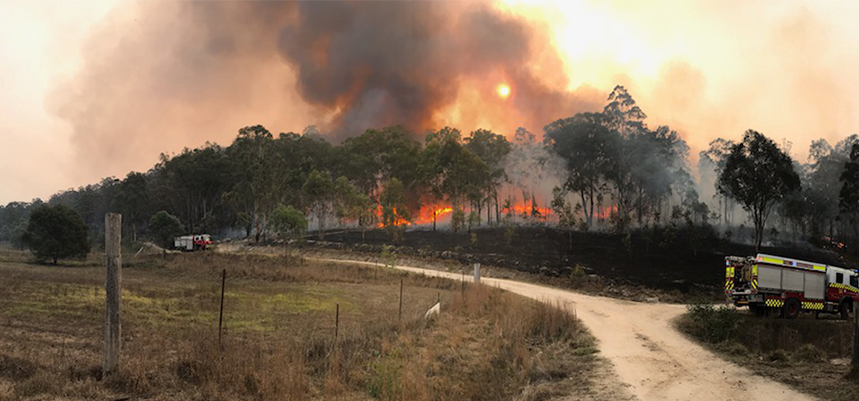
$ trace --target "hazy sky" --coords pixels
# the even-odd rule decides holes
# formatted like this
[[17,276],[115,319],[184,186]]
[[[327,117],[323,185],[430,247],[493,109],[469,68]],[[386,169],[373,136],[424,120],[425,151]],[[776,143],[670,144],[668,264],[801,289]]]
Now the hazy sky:
[[[15,200],[45,199],[60,190],[96,182],[106,176],[124,177],[130,170],[144,171],[155,163],[160,152],[172,153],[210,141],[228,145],[240,126],[262,123],[274,132],[301,131],[306,125],[329,123],[332,112],[306,103],[296,87],[295,70],[276,54],[241,52],[241,46],[254,47],[260,39],[277,45],[277,35],[269,38],[250,26],[234,41],[236,66],[211,72],[232,84],[213,92],[203,84],[184,89],[179,96],[167,96],[159,80],[158,60],[171,57],[197,57],[191,65],[205,65],[207,53],[197,53],[178,37],[188,32],[172,29],[186,22],[185,9],[170,2],[0,0],[0,204]],[[859,25],[859,1],[679,1],[606,1],[504,1],[492,7],[533,24],[537,45],[521,63],[547,85],[601,100],[615,84],[624,84],[648,115],[650,125],[667,124],[678,130],[696,153],[716,136],[738,139],[745,129],[753,128],[779,141],[791,141],[793,155],[804,160],[810,140],[822,137],[833,143],[859,130],[859,113],[852,94],[859,90]],[[518,118],[527,119],[529,110],[548,106],[525,101],[512,76],[489,71],[484,78],[463,82],[453,104],[436,111],[433,123],[456,125],[466,132],[484,126],[511,135]],[[114,79],[104,81],[108,88],[98,88],[103,72],[129,71],[118,88]],[[511,99],[496,99],[496,81],[511,86]],[[286,15],[273,21],[285,24],[290,20]],[[190,33],[206,35],[206,29]],[[138,106],[147,113],[133,112]],[[187,79],[195,80],[193,69]]]

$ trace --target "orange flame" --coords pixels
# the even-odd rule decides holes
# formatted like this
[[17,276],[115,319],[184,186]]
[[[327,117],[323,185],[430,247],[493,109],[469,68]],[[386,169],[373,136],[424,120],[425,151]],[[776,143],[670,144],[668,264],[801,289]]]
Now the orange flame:
[[434,215],[436,221],[441,218],[453,212],[453,208],[450,206],[439,206],[437,207],[431,207],[421,208],[417,217],[412,221],[416,225],[421,225],[432,224]]
[[[415,216],[414,214],[411,219],[407,219],[397,213],[396,207],[393,211],[396,217],[393,226],[416,226],[429,225],[433,223],[435,217],[436,222],[446,219],[453,211],[453,207],[449,205],[440,205],[438,206],[428,206],[420,208]],[[522,216],[535,217],[541,219],[550,219],[554,213],[550,208],[542,207],[538,206],[530,201],[520,202],[515,204],[509,208],[502,208],[502,214],[512,214],[516,216]],[[376,225],[377,228],[383,228],[385,224],[381,221],[383,216],[383,210],[381,205],[377,205],[375,213],[379,221]]]
[[[408,220],[398,214],[396,208],[392,209],[396,218],[393,224],[394,226],[423,225],[432,224],[434,214],[436,221],[453,212],[453,208],[450,206],[439,206],[437,207],[423,207],[419,210],[417,215],[410,220]],[[384,227],[384,223],[382,221],[383,211],[381,205],[377,205],[376,212],[375,212],[380,221],[377,225],[378,229]]]
[[[503,208],[503,213],[507,214],[511,214],[519,216],[539,216],[545,218],[552,214],[552,210],[548,208],[541,207],[534,205],[531,200],[520,203],[516,203],[509,208]],[[509,212],[512,210],[512,213]]]
[[598,219],[606,219],[610,218],[612,214],[617,212],[617,205],[613,205],[611,206],[606,207],[602,208],[597,214]]

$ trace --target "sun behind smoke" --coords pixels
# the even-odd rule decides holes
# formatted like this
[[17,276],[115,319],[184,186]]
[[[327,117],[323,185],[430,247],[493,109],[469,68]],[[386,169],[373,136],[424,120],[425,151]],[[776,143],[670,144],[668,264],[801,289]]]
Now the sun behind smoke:
[[510,94],[511,90],[509,86],[505,84],[499,84],[496,90],[499,97],[503,98],[507,98]]

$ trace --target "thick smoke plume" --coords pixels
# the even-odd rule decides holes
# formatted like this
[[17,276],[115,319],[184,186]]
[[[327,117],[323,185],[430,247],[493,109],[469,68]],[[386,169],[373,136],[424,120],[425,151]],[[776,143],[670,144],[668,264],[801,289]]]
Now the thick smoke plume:
[[[515,104],[502,105],[517,112],[521,124],[542,124],[584,106],[576,96],[558,89],[567,87],[565,80],[553,89],[539,79],[531,68],[541,41],[547,41],[537,29],[518,19],[500,14],[482,2],[304,2],[299,4],[296,23],[287,25],[280,33],[281,49],[286,59],[298,72],[298,88],[303,98],[311,103],[336,112],[332,127],[339,136],[358,134],[368,127],[402,123],[413,129],[434,128],[452,118],[443,112],[456,103],[461,94],[460,87],[481,87],[487,98],[493,96],[494,85],[505,82],[515,86]],[[500,123],[513,123],[502,117]],[[497,99],[474,99],[484,102]]]
[[[207,140],[228,144],[240,126],[261,123],[276,131],[299,131],[306,125],[317,124],[334,139],[360,134],[366,129],[399,123],[417,132],[454,124],[466,132],[482,126],[508,135],[521,125],[538,132],[546,122],[581,111],[599,109],[604,95],[588,89],[570,93],[562,62],[552,46],[545,28],[499,11],[484,2],[431,2],[311,1],[305,2],[142,2],[120,7],[99,26],[86,47],[81,72],[55,91],[50,107],[74,128],[73,141],[88,179],[151,165],[159,152],[198,146]],[[512,95],[502,100],[493,89],[502,82],[512,86]]]

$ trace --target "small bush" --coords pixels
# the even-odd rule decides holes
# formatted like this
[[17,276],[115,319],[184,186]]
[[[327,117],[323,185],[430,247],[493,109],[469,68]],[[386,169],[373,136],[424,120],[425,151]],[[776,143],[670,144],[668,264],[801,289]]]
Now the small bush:
[[397,260],[396,254],[392,246],[387,245],[383,245],[381,254],[381,258],[386,267],[390,268],[394,268],[396,264],[396,258]]
[[781,349],[777,349],[770,352],[765,355],[764,359],[770,362],[790,362],[790,355],[785,351]]
[[825,360],[826,356],[824,352],[817,347],[812,344],[805,344],[795,351],[793,356],[797,360],[804,362],[820,362]]
[[383,357],[372,365],[373,372],[367,383],[368,392],[374,398],[385,400],[393,400],[401,398],[402,390],[402,362],[393,357]]
[[570,280],[574,282],[579,282],[586,278],[586,273],[584,267],[580,264],[576,264],[572,269],[570,273]]
[[712,304],[700,303],[695,303],[687,306],[691,320],[695,327],[693,333],[697,335],[702,339],[710,343],[721,343],[734,338],[738,329],[740,317],[735,310],[726,306],[722,306],[716,307]]

